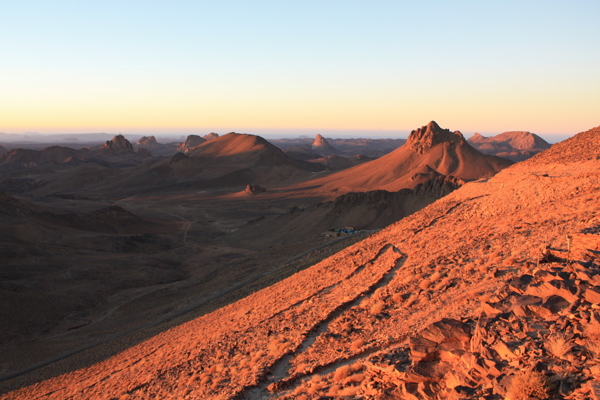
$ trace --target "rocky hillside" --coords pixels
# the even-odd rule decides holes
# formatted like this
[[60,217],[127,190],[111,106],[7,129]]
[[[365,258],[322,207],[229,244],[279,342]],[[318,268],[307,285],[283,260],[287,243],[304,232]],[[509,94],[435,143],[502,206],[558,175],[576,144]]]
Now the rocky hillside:
[[266,241],[275,236],[282,243],[297,241],[299,237],[305,237],[325,235],[336,235],[331,229],[350,227],[349,230],[370,230],[381,229],[421,209],[463,185],[465,181],[452,177],[446,177],[440,175],[418,185],[413,189],[405,189],[395,192],[390,192],[382,190],[363,192],[353,192],[340,196],[334,200],[303,208],[294,207],[287,212],[277,217],[262,217],[250,222],[230,236],[230,240],[246,242],[256,242],[261,238]]
[[506,169],[490,179],[468,183],[437,202],[308,269],[233,304],[161,334],[99,364],[6,394],[3,399],[40,398],[50,399],[79,398],[117,399],[178,398],[227,399],[298,399],[329,398],[400,399],[496,399],[595,398],[598,389],[600,334],[600,288],[598,235],[600,231],[600,191],[599,130],[593,130],[572,138],[560,149]]

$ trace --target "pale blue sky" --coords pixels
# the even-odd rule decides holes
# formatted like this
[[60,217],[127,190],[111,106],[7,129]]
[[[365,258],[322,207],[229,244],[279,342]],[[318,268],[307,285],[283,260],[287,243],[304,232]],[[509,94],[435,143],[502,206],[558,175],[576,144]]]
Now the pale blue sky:
[[322,2],[240,1],[118,1],[87,2],[75,1],[5,1],[0,6],[0,131],[174,133],[234,130],[251,133],[324,130],[401,131],[414,129],[434,119],[443,127],[469,132],[497,133],[508,130],[527,130],[544,134],[571,134],[600,125],[600,1],[521,1],[487,2],[465,1],[377,2],[329,1]]

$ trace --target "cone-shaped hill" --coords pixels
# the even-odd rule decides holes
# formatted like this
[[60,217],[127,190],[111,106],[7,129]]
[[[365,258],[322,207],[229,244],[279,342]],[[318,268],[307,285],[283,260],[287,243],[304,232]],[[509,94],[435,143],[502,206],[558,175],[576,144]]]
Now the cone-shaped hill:
[[[403,399],[462,399],[593,398],[597,387],[600,323],[597,311],[600,298],[599,248],[600,244],[600,129],[577,136],[555,151],[555,146],[530,161],[507,168],[488,180],[472,181],[418,212],[292,276],[232,304],[164,332],[100,363],[4,395],[2,399],[183,399],[311,399],[328,398]],[[430,141],[410,150],[421,157],[437,147]],[[460,146],[460,136],[444,147]]]
[[406,143],[394,151],[380,158],[337,173],[310,183],[320,185],[324,192],[340,192],[380,190],[396,191],[405,188],[413,188],[438,174],[445,175],[452,175],[467,181],[490,177],[513,163],[503,158],[485,155],[470,146],[459,131],[453,132],[439,127],[436,122],[432,121],[427,125],[412,131]]
[[167,163],[172,175],[210,180],[219,179],[218,186],[231,186],[251,184],[268,184],[280,181],[303,174],[323,170],[321,166],[291,158],[278,148],[259,136],[244,134],[230,133],[205,142],[191,150],[186,157],[176,155]]
[[324,156],[339,155],[343,155],[344,153],[340,151],[331,145],[324,137],[319,134],[317,134],[313,143],[311,147],[313,151]]

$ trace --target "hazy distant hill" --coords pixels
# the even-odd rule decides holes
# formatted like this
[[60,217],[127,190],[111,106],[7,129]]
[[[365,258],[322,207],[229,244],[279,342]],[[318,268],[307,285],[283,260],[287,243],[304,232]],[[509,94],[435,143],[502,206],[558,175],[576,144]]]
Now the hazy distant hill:
[[[369,138],[347,139],[324,138],[330,146],[336,149],[339,154],[348,157],[361,154],[374,158],[380,157],[396,149],[407,141],[404,139],[373,139]],[[320,154],[313,146],[315,140],[308,138],[297,138],[293,139],[273,139],[269,141],[293,157],[299,156],[302,159],[319,158],[313,154],[323,156],[327,154]]]
[[491,137],[485,137],[476,132],[467,142],[484,154],[494,155],[509,159],[513,161],[521,161],[531,157],[536,154],[551,147],[551,145],[539,136],[530,132],[522,131],[507,132]]
[[77,161],[82,162],[90,152],[87,149],[77,150],[70,148],[58,146],[51,146],[41,150],[17,149],[13,149],[0,155],[0,168],[7,169],[13,169],[30,168],[49,163],[64,163]]

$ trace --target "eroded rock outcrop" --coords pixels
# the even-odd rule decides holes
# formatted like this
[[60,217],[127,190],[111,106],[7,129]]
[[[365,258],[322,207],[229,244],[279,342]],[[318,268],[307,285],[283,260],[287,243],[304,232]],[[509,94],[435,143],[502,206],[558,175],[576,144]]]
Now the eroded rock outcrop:
[[427,125],[412,131],[411,132],[405,144],[419,154],[423,154],[428,150],[441,143],[448,143],[456,145],[462,145],[466,143],[466,141],[460,131],[451,132],[449,129],[442,129],[435,121],[431,121]]
[[158,145],[158,142],[156,140],[155,136],[151,136],[147,137],[148,136],[144,136],[138,140],[136,144],[138,145],[145,146],[154,146]]
[[177,151],[180,152],[186,153],[190,151],[196,147],[207,141],[207,140],[197,135],[189,135],[184,142],[183,142],[177,147]]
[[133,152],[133,146],[124,136],[119,134],[115,136],[112,140],[106,142],[100,149],[115,152]]

